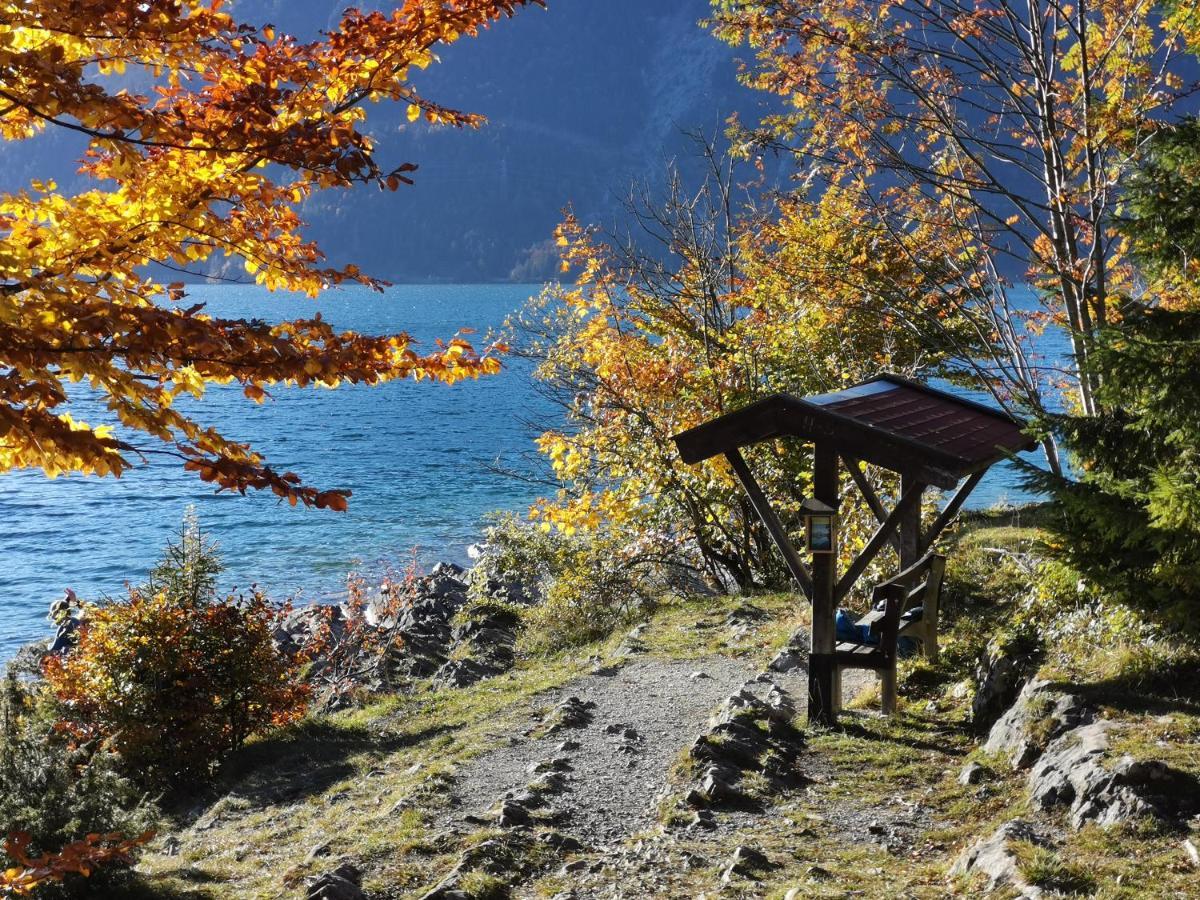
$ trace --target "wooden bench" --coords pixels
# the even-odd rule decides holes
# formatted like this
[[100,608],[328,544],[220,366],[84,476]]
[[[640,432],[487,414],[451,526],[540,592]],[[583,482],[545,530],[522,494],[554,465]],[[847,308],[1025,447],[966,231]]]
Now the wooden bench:
[[[936,662],[938,652],[937,635],[940,595],[945,569],[945,557],[931,553],[904,571],[874,588],[872,595],[872,609],[857,622],[856,626],[867,626],[872,635],[878,635],[878,643],[838,642],[835,649],[833,705],[836,711],[841,708],[841,672],[847,668],[869,669],[878,672],[880,678],[883,713],[890,715],[895,712],[897,690],[896,679],[897,645],[899,637],[911,637],[920,641],[926,658]],[[922,618],[902,623],[903,612],[915,606],[922,606]]]

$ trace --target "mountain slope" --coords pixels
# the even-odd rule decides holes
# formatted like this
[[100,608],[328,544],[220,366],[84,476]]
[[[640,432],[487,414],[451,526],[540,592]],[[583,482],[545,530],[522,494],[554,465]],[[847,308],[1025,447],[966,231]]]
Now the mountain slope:
[[[707,0],[550,0],[548,10],[529,8],[478,37],[445,49],[443,63],[420,73],[415,85],[433,100],[486,115],[490,122],[478,132],[455,132],[406,123],[401,107],[370,106],[370,130],[378,138],[382,164],[419,163],[415,184],[392,195],[367,188],[318,196],[303,209],[310,231],[334,263],[354,262],[371,274],[398,281],[448,281],[537,280],[555,271],[547,240],[567,203],[588,220],[606,220],[619,211],[619,200],[634,179],[661,177],[666,161],[687,148],[684,128],[718,134],[730,112],[751,112],[759,99],[736,85],[734,53],[697,24],[708,11]],[[0,146],[0,189],[13,190],[36,178],[55,178],[68,191],[85,186],[74,171],[83,146],[76,136],[59,131],[30,142]],[[307,38],[335,24],[346,0],[244,0],[233,9],[237,17]],[[364,2],[363,7],[386,8],[395,4]]]

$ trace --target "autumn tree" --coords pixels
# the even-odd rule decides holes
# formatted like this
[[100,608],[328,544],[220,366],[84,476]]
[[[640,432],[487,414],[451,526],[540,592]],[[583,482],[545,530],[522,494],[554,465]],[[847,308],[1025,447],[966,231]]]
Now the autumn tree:
[[58,701],[60,720],[56,727],[80,741],[100,741],[119,754],[128,771],[144,783],[167,782],[180,777],[208,774],[228,752],[238,749],[250,736],[299,720],[307,712],[311,691],[300,675],[309,658],[305,648],[291,655],[276,645],[275,634],[291,607],[272,604],[262,593],[219,595],[213,576],[221,570],[218,550],[191,515],[185,518],[178,543],[171,543],[145,585],[130,589],[128,598],[86,604],[75,647],[65,654],[48,656],[42,665],[46,684]]
[[1124,193],[1119,226],[1145,278],[1144,292],[1120,320],[1100,332],[1090,364],[1100,373],[1101,412],[1094,416],[1060,414],[1055,422],[1078,464],[1073,479],[1030,470],[1031,485],[1056,499],[1059,512],[1048,525],[1057,535],[1051,549],[1091,584],[1161,621],[1195,633],[1200,597],[1194,574],[1200,564],[1200,419],[1200,269],[1196,255],[1200,240],[1196,224],[1200,195],[1200,123],[1193,119],[1161,130],[1152,138]]
[[[403,103],[409,120],[460,127],[478,127],[481,117],[443,107],[416,92],[409,76],[436,61],[437,50],[536,0],[408,0],[392,13],[347,11],[337,28],[311,41],[237,21],[218,0],[22,0],[0,3],[0,130],[8,141],[34,140],[50,128],[79,133],[88,143],[81,170],[94,184],[70,195],[47,179],[0,198],[0,472],[18,468],[120,475],[147,452],[173,453],[197,476],[226,490],[268,489],[291,502],[344,509],[348,492],[316,490],[291,473],[276,473],[256,451],[211,429],[173,405],[180,394],[202,395],[210,383],[237,383],[248,399],[263,402],[271,385],[332,386],[409,377],[453,381],[498,371],[493,347],[478,351],[459,338],[422,355],[405,333],[372,337],[337,331],[319,316],[275,325],[215,317],[187,301],[183,282],[164,284],[146,274],[151,264],[187,272],[217,256],[239,260],[260,286],[314,294],[343,282],[381,286],[353,266],[327,267],[318,248],[302,236],[299,206],[317,191],[371,184],[392,191],[411,181],[414,163],[387,164],[364,126],[366,105],[382,100]],[[69,383],[83,383],[100,396],[118,425],[85,424],[70,417]]]
[[[1122,178],[1160,119],[1171,116],[1177,100],[1191,90],[1189,50],[1200,36],[1200,10],[1192,3],[1154,4],[1112,0],[749,0],[713,0],[713,24],[719,36],[756,54],[743,73],[746,83],[782,97],[787,105],[747,137],[797,153],[811,183],[850,190],[883,223],[937,220],[957,230],[957,238],[944,247],[943,259],[961,269],[955,287],[973,290],[960,301],[1003,352],[988,356],[977,372],[1003,402],[1010,398],[1039,413],[1046,382],[1013,327],[1023,311],[1011,298],[1004,274],[1016,268],[1035,285],[1043,308],[1033,311],[1032,326],[1061,322],[1072,340],[1076,366],[1071,376],[1082,412],[1095,414],[1100,373],[1087,362],[1098,332],[1119,316],[1129,277],[1111,221]],[[914,249],[900,228],[894,241],[901,250]],[[1054,464],[1058,454],[1049,440],[1046,453]]]
[[[787,574],[731,470],[721,462],[691,467],[681,461],[671,435],[773,393],[817,393],[847,386],[885,369],[904,372],[936,368],[954,346],[944,334],[966,343],[972,339],[944,302],[936,262],[902,253],[847,194],[832,189],[813,201],[794,196],[771,199],[753,170],[739,172],[732,159],[702,144],[707,176],[695,184],[672,171],[664,197],[639,190],[630,202],[629,234],[603,234],[568,217],[556,236],[574,283],[550,287],[521,320],[520,350],[537,358],[536,376],[565,412],[565,423],[542,432],[537,444],[550,463],[558,490],[534,507],[535,520],[566,532],[616,527],[638,542],[656,542],[678,558],[690,558],[712,582],[747,586],[785,582]],[[809,486],[811,463],[805,447],[772,442],[749,449],[756,472],[786,520],[795,518]],[[874,518],[865,509],[862,516],[847,515],[845,552],[873,531]],[[897,311],[942,322],[941,331],[909,328]],[[934,247],[941,239],[936,229],[924,226],[912,241]],[[885,494],[897,485],[876,481]]]

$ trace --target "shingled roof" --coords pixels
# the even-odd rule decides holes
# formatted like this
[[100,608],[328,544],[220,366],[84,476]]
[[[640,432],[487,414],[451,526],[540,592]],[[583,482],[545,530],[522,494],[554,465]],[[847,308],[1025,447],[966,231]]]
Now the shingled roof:
[[915,476],[927,483],[950,489],[966,476],[983,470],[1010,453],[1033,448],[1036,444],[1023,433],[1026,424],[1003,412],[899,376],[884,374],[844,390],[801,398],[779,393],[674,436],[684,462],[693,463],[743,446],[775,438],[791,437],[830,444],[841,454]]

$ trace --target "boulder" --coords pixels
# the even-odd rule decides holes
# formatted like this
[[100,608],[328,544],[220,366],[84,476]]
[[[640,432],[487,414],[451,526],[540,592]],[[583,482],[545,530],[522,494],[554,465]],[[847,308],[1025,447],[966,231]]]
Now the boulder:
[[783,674],[799,671],[805,668],[807,661],[807,653],[797,649],[783,648],[772,660],[768,666],[769,670]]
[[531,819],[529,811],[520,803],[514,800],[505,800],[501,805],[497,818],[497,824],[503,828],[514,827],[528,824]]
[[965,786],[974,785],[980,783],[986,775],[986,771],[983,766],[976,762],[968,762],[961,771],[958,777],[958,784]]
[[996,719],[1016,698],[1026,679],[1034,670],[1037,664],[1038,654],[1014,642],[991,642],[977,663],[975,674],[975,691],[972,703],[972,721],[980,726],[986,725]]
[[986,890],[991,891],[1001,887],[1006,887],[1016,891],[1023,897],[1034,898],[1042,897],[1045,893],[1038,887],[1028,884],[1020,872],[1017,857],[1010,844],[1015,841],[1025,841],[1036,844],[1045,843],[1029,824],[1019,820],[1012,820],[1001,826],[988,838],[979,840],[959,856],[950,871],[951,877],[965,877],[975,873],[981,873],[987,877]]
[[725,866],[721,879],[723,883],[729,883],[736,876],[758,880],[757,876],[764,871],[776,867],[762,852],[754,848],[746,846],[738,846]]
[[361,886],[361,876],[356,867],[349,863],[343,863],[331,872],[322,875],[311,882],[307,887],[306,900],[366,900],[367,896]]
[[1013,704],[993,725],[983,749],[990,754],[1007,756],[1014,769],[1023,769],[1031,765],[1050,742],[1066,732],[1093,720],[1094,712],[1077,696],[1054,687],[1048,680],[1033,680],[1024,687]]
[[551,714],[549,731],[552,733],[563,728],[572,728],[585,727],[592,722],[592,711],[596,705],[593,701],[583,702],[578,697],[572,696],[565,699],[556,706]]
[[1069,822],[1075,830],[1090,822],[1106,827],[1147,815],[1164,816],[1191,810],[1196,792],[1194,782],[1185,774],[1158,760],[1137,760],[1126,754],[1111,767],[1106,765],[1106,752],[1109,745],[1108,734],[1117,726],[1105,720],[1100,720],[1065,733],[1051,744],[1030,772],[1028,782],[1031,804],[1040,811],[1069,805]]

